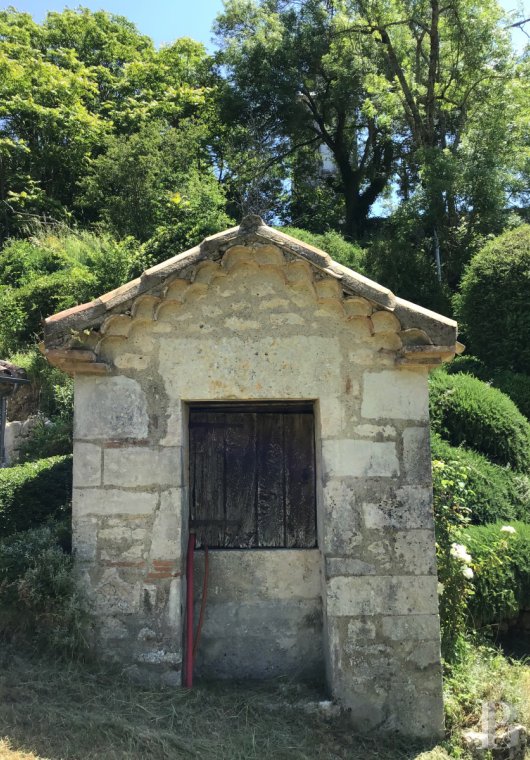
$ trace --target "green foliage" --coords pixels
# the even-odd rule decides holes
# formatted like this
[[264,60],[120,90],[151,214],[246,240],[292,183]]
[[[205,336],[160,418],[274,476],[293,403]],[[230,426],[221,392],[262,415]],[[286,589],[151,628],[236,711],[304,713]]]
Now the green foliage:
[[0,537],[37,526],[51,518],[57,518],[68,514],[69,506],[71,500],[72,456],[57,456],[33,462],[29,462],[0,470]]
[[362,274],[365,274],[364,251],[360,246],[347,240],[338,233],[332,230],[319,234],[295,227],[280,228],[282,232],[320,249],[327,253],[336,261]]
[[[528,689],[529,679],[528,666],[523,662],[511,661],[498,650],[470,640],[462,649],[461,657],[451,664],[445,663],[444,672],[444,702],[446,729],[449,739],[450,758],[465,758],[469,756],[462,748],[462,731],[474,726],[481,730],[484,702],[496,705],[509,704],[512,710],[511,721],[527,723],[529,715],[529,694]],[[503,718],[500,710],[499,719]]]
[[42,334],[42,320],[56,312],[90,300],[122,284],[129,279],[130,271],[134,257],[134,246],[131,240],[117,242],[107,235],[98,236],[87,232],[65,232],[61,234],[46,234],[26,241],[11,239],[0,252],[0,288],[2,292],[0,303],[0,354],[9,354],[40,338]]
[[514,403],[500,391],[467,374],[449,375],[443,371],[437,371],[430,376],[430,402],[432,429],[454,445],[463,445],[483,454],[496,463],[510,466],[514,469],[523,472],[530,470],[530,423],[518,410]]
[[456,358],[444,367],[448,374],[462,373],[469,374],[496,387],[508,396],[525,416],[530,420],[530,374],[517,373],[510,370],[489,370],[484,363],[476,357],[464,355]]
[[530,478],[508,468],[493,464],[484,456],[471,450],[454,447],[434,434],[431,441],[433,459],[456,463],[467,471],[467,491],[471,495],[466,505],[471,511],[470,516],[472,524],[484,524],[504,520],[516,519],[530,522]]
[[[73,379],[57,368],[49,364],[37,347],[33,346],[25,351],[10,355],[10,361],[24,370],[30,382],[29,389],[27,386],[21,387],[9,402],[9,410],[18,408],[19,396],[23,404],[28,404],[27,395],[31,396],[27,413],[32,414],[39,412],[44,416],[49,418],[71,414],[71,409],[73,394]],[[23,415],[14,414],[13,419],[21,419]]]
[[528,307],[528,295],[530,291],[530,225],[524,225],[507,232],[487,244],[472,260],[465,272],[461,286],[461,293],[456,302],[457,311],[472,353],[492,368],[530,374],[530,311]]
[[17,643],[26,642],[51,650],[58,656],[80,657],[87,648],[87,638],[89,618],[87,604],[78,590],[72,571],[72,556],[64,551],[64,544],[68,539],[68,532],[64,526],[51,524],[2,538],[0,542],[0,635]]
[[87,175],[92,159],[104,152],[109,136],[116,134],[133,134],[151,122],[161,120],[175,130],[183,119],[197,118],[204,123],[211,117],[212,94],[217,80],[212,71],[212,63],[201,44],[185,38],[156,51],[151,40],[140,34],[127,19],[100,11],[94,13],[84,8],[48,14],[41,26],[28,15],[10,8],[0,12],[0,36],[2,40],[0,60],[0,172],[2,179],[0,186],[0,238],[31,232],[38,221],[70,222],[75,213],[79,184]]
[[446,314],[451,315],[451,305],[446,288],[439,283],[436,275],[434,258],[432,252],[432,241],[426,238],[425,231],[412,216],[409,212],[400,210],[389,223],[383,227],[368,245],[365,258],[367,271],[370,277],[388,287],[399,296],[430,309]]
[[472,573],[464,546],[460,543],[464,527],[469,523],[471,510],[469,504],[473,495],[468,486],[468,475],[466,467],[455,461],[444,461],[434,459],[433,464],[433,479],[434,509],[436,532],[436,550],[439,585],[439,604],[441,628],[442,654],[445,660],[452,661],[458,657],[466,632],[467,603],[472,592],[470,584]]
[[197,245],[206,237],[233,225],[233,221],[224,213],[224,199],[222,190],[214,177],[202,177],[191,174],[179,191],[175,193],[170,200],[172,206],[168,218],[168,223],[157,228],[153,237],[141,247],[133,265],[133,271],[136,276],[149,267],[166,260]]
[[475,593],[470,602],[469,609],[471,624],[476,628],[499,623],[507,619],[517,617],[520,611],[530,607],[530,524],[514,522],[507,526],[500,522],[490,525],[468,527],[465,532],[465,540],[471,554],[475,577],[474,582]]

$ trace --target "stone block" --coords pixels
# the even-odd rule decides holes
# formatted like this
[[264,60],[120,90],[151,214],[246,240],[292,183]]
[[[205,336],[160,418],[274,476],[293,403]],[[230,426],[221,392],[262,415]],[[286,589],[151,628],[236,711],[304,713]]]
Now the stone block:
[[434,575],[436,571],[435,538],[433,530],[397,531],[394,536],[394,546],[395,568],[397,574]]
[[72,546],[75,557],[77,561],[84,562],[93,561],[96,556],[98,520],[94,517],[85,517],[78,519],[74,519],[72,526]]
[[104,450],[104,464],[103,481],[104,485],[109,485],[130,487],[180,485],[181,481],[181,447],[154,448],[144,447],[129,447],[127,448],[109,448]]
[[141,439],[147,437],[148,431],[147,404],[145,394],[139,383],[132,379],[124,376],[104,377],[77,375],[75,381],[75,402],[74,439],[115,439],[132,438]]
[[86,515],[98,515],[103,516],[118,515],[148,515],[153,513],[156,507],[158,498],[157,494],[148,492],[132,491],[110,488],[106,489],[94,488],[74,488],[72,507],[74,521]]
[[181,555],[181,530],[182,518],[181,513],[182,489],[174,488],[162,492],[159,507],[155,513],[151,536],[151,548],[150,553],[151,559],[162,559],[174,560]]
[[378,572],[376,565],[361,560],[356,558],[348,557],[327,557],[325,563],[326,577],[343,576],[355,576],[374,575]]
[[428,397],[428,385],[426,372],[398,369],[394,370],[384,370],[379,372],[365,371],[363,378],[363,399],[361,409],[361,415],[368,419],[387,419],[428,420],[429,416]]
[[368,576],[364,577],[337,577],[329,579],[327,583],[327,615],[353,617],[361,615],[394,614],[436,614],[438,608],[437,587],[437,580],[435,576]]
[[434,524],[432,505],[432,490],[426,487],[412,486],[403,486],[390,495],[383,494],[376,503],[367,501],[361,506],[364,525],[370,529],[381,529],[390,528],[407,530],[412,529],[431,529]]
[[[209,569],[211,581],[208,594],[209,604],[245,601],[251,598],[254,602],[313,599],[321,597],[320,566],[320,553],[318,549],[308,550],[287,549],[279,551],[256,550],[249,551],[217,550],[209,555]],[[197,591],[202,587],[204,557],[202,552],[197,552],[196,569]]]
[[403,432],[403,456],[404,474],[407,481],[422,484],[430,484],[432,476],[431,465],[430,431],[428,426],[421,427],[407,427]]
[[73,485],[81,487],[92,487],[101,485],[101,472],[102,450],[100,446],[94,444],[77,441],[74,444],[73,469]]
[[326,482],[323,491],[323,499],[324,513],[323,518],[324,550],[325,554],[350,555],[352,550],[362,539],[360,510],[354,485],[341,479],[331,479]]
[[139,611],[140,607],[141,587],[140,583],[128,583],[120,577],[118,569],[112,568],[108,568],[103,573],[101,578],[94,589],[94,596],[96,603],[96,610],[98,614],[111,615],[117,613],[121,613],[130,614]]
[[382,619],[382,635],[386,638],[393,641],[421,641],[426,640],[438,642],[440,637],[440,626],[438,614],[423,614],[421,615],[411,614],[409,615],[402,615],[384,616]]
[[396,477],[400,471],[395,442],[379,442],[347,439],[337,440],[323,440],[323,460],[325,473],[330,477]]

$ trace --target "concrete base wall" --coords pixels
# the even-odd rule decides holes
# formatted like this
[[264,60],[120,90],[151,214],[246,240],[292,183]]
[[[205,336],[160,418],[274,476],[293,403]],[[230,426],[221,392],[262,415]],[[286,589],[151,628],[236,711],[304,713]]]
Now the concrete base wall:
[[[321,558],[318,550],[274,550],[214,550],[209,553],[208,589],[204,621],[195,671],[199,678],[245,678],[262,679],[286,675],[299,678],[324,678],[324,659],[322,639],[322,613],[320,567]],[[195,620],[198,621],[204,574],[204,552],[200,551],[196,553],[195,590]]]

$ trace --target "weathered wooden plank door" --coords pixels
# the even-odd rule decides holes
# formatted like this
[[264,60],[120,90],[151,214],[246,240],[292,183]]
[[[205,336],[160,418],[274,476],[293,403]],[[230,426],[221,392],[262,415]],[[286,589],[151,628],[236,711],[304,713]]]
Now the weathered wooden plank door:
[[245,404],[231,406],[224,404],[190,408],[189,438],[190,442],[190,524],[197,532],[198,546],[205,542],[211,547],[238,548],[311,548],[316,546],[315,450],[314,439],[314,420],[312,407],[306,404],[286,405],[269,404],[260,406]]

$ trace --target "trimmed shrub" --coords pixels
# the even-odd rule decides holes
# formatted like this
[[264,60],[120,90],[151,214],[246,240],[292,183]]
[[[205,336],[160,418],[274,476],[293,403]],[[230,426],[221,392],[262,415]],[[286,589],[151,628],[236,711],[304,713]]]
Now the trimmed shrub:
[[492,381],[493,385],[510,397],[523,415],[530,420],[530,375],[513,372],[509,370],[503,370],[498,372],[493,376]]
[[471,625],[476,628],[501,622],[518,616],[521,610],[530,608],[530,524],[516,522],[507,526],[500,522],[492,525],[467,527],[463,539],[471,555],[474,574],[474,593],[469,602],[469,613]]
[[481,360],[472,356],[459,356],[443,367],[448,374],[462,373],[468,374],[491,384],[510,397],[521,413],[530,419],[530,375],[506,370],[490,371]]
[[491,373],[483,362],[475,356],[467,355],[457,356],[451,361],[444,365],[444,371],[448,374],[462,373],[471,375],[479,379],[487,382],[489,380]]
[[466,504],[471,510],[470,515],[471,523],[479,525],[499,521],[516,519],[530,522],[530,479],[524,475],[494,464],[483,456],[473,451],[452,446],[438,436],[433,434],[431,442],[433,459],[457,464],[465,468],[467,475],[467,488],[471,495]]
[[87,638],[89,617],[87,605],[77,588],[72,573],[72,556],[64,549],[66,529],[63,525],[50,525],[18,533],[0,540],[0,635],[17,642],[26,641],[43,648],[53,649],[55,655],[80,656],[87,648]]
[[491,367],[530,374],[530,311],[528,304],[530,289],[530,225],[523,225],[501,235],[486,245],[479,253],[475,255],[466,269],[461,284],[461,293],[455,300],[455,307],[473,353]]
[[502,392],[467,374],[449,375],[441,370],[431,374],[430,385],[430,402],[431,418],[433,430],[454,445],[462,444],[483,454],[496,463],[510,466],[516,470],[524,472],[530,470],[530,423],[519,411],[513,402]]
[[49,519],[67,516],[71,500],[72,478],[72,456],[56,456],[7,468],[0,469],[0,537],[37,526]]

